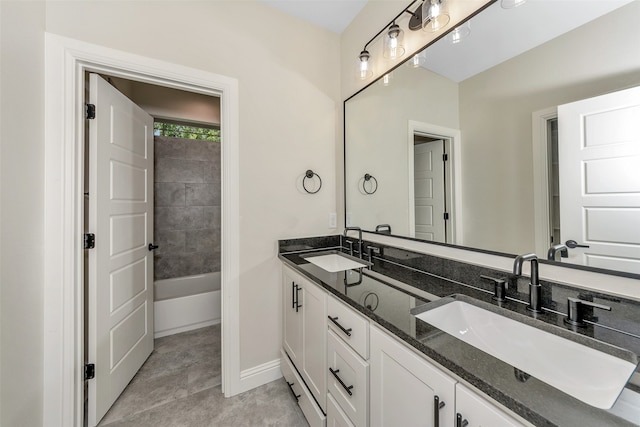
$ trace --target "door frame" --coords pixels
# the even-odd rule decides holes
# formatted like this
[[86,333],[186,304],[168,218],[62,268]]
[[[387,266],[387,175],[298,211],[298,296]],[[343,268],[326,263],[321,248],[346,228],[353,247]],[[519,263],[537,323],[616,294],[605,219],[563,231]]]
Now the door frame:
[[534,233],[535,253],[543,259],[546,259],[547,251],[551,245],[549,237],[551,235],[550,224],[549,189],[549,165],[548,132],[547,123],[558,116],[557,107],[555,106],[540,110],[532,113],[532,137],[533,171],[534,221]]
[[414,178],[414,134],[420,134],[443,139],[445,143],[445,151],[450,154],[449,168],[446,173],[445,196],[449,214],[450,223],[446,224],[447,230],[447,244],[463,245],[463,238],[462,192],[460,186],[462,181],[461,136],[461,130],[410,120],[408,124],[407,146],[408,196],[409,204],[408,208],[409,224],[409,229],[415,236],[415,211]]
[[85,71],[97,72],[186,91],[221,97],[222,163],[222,253],[221,265],[222,285],[222,388],[226,397],[241,393],[239,316],[239,99],[237,79],[133,54],[52,34],[45,33],[45,154],[44,281],[44,384],[44,400],[43,409],[45,425],[82,426],[84,400],[84,315],[83,266],[84,250],[82,246],[84,197],[84,109]]

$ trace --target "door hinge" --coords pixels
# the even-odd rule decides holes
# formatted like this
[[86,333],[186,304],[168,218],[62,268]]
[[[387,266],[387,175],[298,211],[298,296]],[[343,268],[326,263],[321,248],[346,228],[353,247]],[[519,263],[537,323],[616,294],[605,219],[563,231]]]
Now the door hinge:
[[96,117],[96,109],[95,104],[86,104],[86,118],[89,119],[95,119]]
[[84,380],[94,379],[95,377],[95,364],[85,364],[84,367]]
[[83,245],[84,249],[91,249],[95,248],[95,234],[91,233],[85,233],[84,236],[83,241]]
[[445,212],[443,216],[444,218],[444,220],[449,220],[449,213]]
[[444,162],[448,161],[448,154],[444,153],[446,154],[443,154],[443,160]]

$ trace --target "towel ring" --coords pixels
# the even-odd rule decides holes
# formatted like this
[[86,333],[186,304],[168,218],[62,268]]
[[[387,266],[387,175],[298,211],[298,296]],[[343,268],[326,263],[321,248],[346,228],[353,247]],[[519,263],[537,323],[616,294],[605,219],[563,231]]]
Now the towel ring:
[[[304,177],[303,178],[302,184],[305,191],[310,194],[315,194],[320,191],[320,190],[322,186],[322,180],[320,176],[311,170],[307,170]],[[314,191],[310,191],[306,186],[306,179],[312,179],[315,175],[318,179],[320,184],[319,184],[318,188]]]
[[[375,193],[377,191],[378,185],[377,179],[373,176],[368,173],[367,172],[364,176],[362,184],[362,188],[365,193],[370,195]],[[366,189],[365,183],[371,181],[372,179],[374,184],[372,184],[373,188],[371,192]]]

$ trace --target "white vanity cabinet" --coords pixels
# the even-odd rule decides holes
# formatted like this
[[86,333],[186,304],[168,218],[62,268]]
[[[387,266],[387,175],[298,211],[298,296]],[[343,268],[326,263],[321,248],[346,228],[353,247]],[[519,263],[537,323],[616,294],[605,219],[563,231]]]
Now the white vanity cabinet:
[[370,427],[397,426],[414,426],[455,427],[455,391],[456,381],[378,327],[370,326]]
[[467,387],[459,383],[456,386],[456,418],[457,422],[460,426],[465,425],[468,427],[524,427],[525,425],[512,417],[489,402]]
[[327,363],[326,342],[327,317],[326,294],[323,289],[285,266],[283,272],[283,348],[323,412],[326,410],[326,400],[327,380],[326,369]]

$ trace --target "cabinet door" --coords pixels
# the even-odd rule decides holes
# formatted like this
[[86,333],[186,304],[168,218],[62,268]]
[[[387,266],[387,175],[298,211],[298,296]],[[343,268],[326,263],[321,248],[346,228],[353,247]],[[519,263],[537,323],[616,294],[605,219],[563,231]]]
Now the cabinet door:
[[322,288],[302,278],[299,284],[302,289],[298,302],[302,328],[302,362],[297,365],[305,382],[323,410],[326,409],[327,380],[326,371],[326,337],[327,321],[326,294]]
[[381,330],[372,326],[370,334],[370,426],[420,426],[453,427],[455,414],[455,381],[423,358]]
[[466,421],[468,422],[467,427],[520,427],[525,426],[468,388],[463,385],[458,383],[456,386],[456,417],[461,417],[461,425]]
[[282,290],[283,300],[283,347],[294,364],[298,365],[302,358],[302,326],[300,308],[296,306],[296,302],[301,292],[298,288],[299,277],[286,267],[283,270],[283,286]]
[[348,417],[329,393],[327,396],[327,417],[326,421],[327,427],[355,427]]

